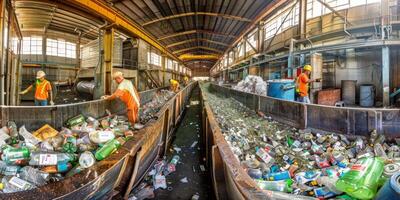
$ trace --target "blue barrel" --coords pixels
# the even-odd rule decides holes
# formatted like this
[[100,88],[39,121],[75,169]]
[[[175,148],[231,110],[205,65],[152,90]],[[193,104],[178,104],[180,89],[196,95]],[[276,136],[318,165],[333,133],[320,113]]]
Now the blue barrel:
[[275,80],[271,80],[267,81],[268,85],[267,96],[268,96],[281,99],[293,101],[295,100],[295,87],[294,80],[288,79],[279,79]]
[[393,174],[386,182],[384,185],[379,191],[375,198],[375,200],[391,200],[400,199],[400,172],[396,172],[398,173]]
[[360,88],[360,106],[365,107],[370,107],[374,106],[375,93],[374,86],[372,85],[361,85]]

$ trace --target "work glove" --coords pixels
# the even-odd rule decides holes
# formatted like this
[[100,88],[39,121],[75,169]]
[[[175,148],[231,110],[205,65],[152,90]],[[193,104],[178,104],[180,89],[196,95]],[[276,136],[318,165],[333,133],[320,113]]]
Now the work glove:
[[105,100],[109,98],[109,95],[104,95],[100,98],[102,99],[106,99]]
[[26,94],[26,91],[22,91],[18,94],[22,95]]
[[52,106],[56,104],[52,101],[50,101],[50,105]]

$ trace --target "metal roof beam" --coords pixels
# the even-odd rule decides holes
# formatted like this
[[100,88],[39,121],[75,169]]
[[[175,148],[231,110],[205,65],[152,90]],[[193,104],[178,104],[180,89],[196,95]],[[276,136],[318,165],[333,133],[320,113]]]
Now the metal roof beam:
[[219,57],[219,55],[215,54],[196,55],[190,54],[184,54],[179,56],[179,58],[182,60],[217,60]]
[[179,42],[173,43],[166,46],[168,48],[174,47],[180,45],[193,42],[202,41],[207,42],[213,44],[215,44],[223,46],[229,46],[228,44],[224,43],[211,40],[203,38],[197,38],[199,39],[194,39],[186,40]]
[[211,51],[221,54],[223,53],[223,51],[213,48],[202,46],[197,46],[193,47],[182,49],[181,50],[173,51],[173,54],[178,54],[184,52],[193,50],[200,49]]
[[236,36],[223,33],[215,32],[207,30],[188,30],[190,31],[186,31],[172,34],[164,36],[165,37],[161,37],[157,40],[161,41],[167,39],[184,35],[194,34],[201,33],[216,35],[221,36],[233,38]]
[[232,20],[247,22],[251,22],[252,20],[250,19],[238,16],[225,14],[218,13],[204,12],[187,12],[189,13],[184,13],[168,16],[153,20],[143,23],[142,26],[147,26],[156,23],[161,22],[167,20],[179,18],[184,17],[188,17],[200,15],[216,17],[219,17]]
[[165,47],[149,34],[145,31],[140,26],[136,24],[105,4],[95,0],[68,0],[66,1],[91,13],[94,13],[111,23],[115,25],[124,29],[130,33],[133,34],[147,42],[151,45],[160,50],[161,52],[166,54],[173,58],[179,60],[176,56],[168,51]]

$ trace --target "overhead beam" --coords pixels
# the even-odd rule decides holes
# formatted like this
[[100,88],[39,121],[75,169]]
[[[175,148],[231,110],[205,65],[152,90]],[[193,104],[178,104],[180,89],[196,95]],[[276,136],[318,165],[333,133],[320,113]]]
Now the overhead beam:
[[189,54],[182,54],[184,55],[180,55],[179,58],[184,61],[187,60],[217,60],[219,57],[219,55],[215,54],[197,55]]
[[184,40],[184,41],[173,43],[166,46],[168,48],[174,47],[177,46],[188,43],[200,41],[209,42],[207,43],[215,44],[223,46],[229,46],[229,45],[224,43],[211,40],[203,38],[198,38],[196,39]]
[[185,61],[185,63],[210,63],[214,64],[215,62],[216,61],[206,60],[188,60],[190,61]]
[[180,32],[164,36],[165,37],[161,37],[157,40],[161,41],[166,39],[170,39],[171,38],[180,36],[193,34],[200,33],[210,34],[215,35],[222,36],[226,37],[235,38],[235,36],[224,33],[215,32],[207,30],[190,30],[188,31]]
[[221,54],[224,52],[222,51],[217,49],[204,46],[194,46],[196,47],[192,47],[178,50],[177,51],[173,51],[173,54],[178,54],[184,52],[198,49],[202,49],[215,52]]
[[136,24],[105,4],[99,1],[93,0],[68,0],[66,1],[74,5],[91,13],[93,13],[104,19],[110,23],[122,28],[128,32],[135,35],[140,38],[147,42],[162,52],[175,59],[178,60],[178,57],[171,53],[160,43],[154,38],[143,30],[140,26]]
[[232,20],[247,22],[251,22],[252,20],[250,19],[238,16],[225,14],[220,13],[202,12],[187,12],[189,13],[184,13],[168,16],[160,18],[143,23],[142,26],[147,26],[156,23],[161,22],[167,20],[179,18],[183,17],[187,17],[200,15],[216,17],[219,17]]
[[[264,23],[263,21],[266,17],[270,15],[280,7],[291,2],[291,0],[281,0],[279,1],[274,1],[272,2],[260,12],[250,24],[244,29],[236,39],[229,47],[225,52],[226,53],[229,51],[237,44],[243,39],[243,37],[251,31],[257,26]],[[222,54],[219,59],[219,60],[222,59]]]

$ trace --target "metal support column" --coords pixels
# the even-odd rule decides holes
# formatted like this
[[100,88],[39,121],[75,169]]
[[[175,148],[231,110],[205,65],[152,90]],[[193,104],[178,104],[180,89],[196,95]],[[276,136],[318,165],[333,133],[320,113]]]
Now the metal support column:
[[105,86],[105,94],[111,94],[112,76],[112,61],[113,53],[114,33],[114,29],[112,28],[105,30],[104,38],[103,42],[104,46],[104,77],[103,75],[105,82],[104,81]]
[[[81,43],[81,35],[79,35],[77,41],[76,48],[77,46],[76,51],[76,64],[75,68],[78,69],[82,68],[81,67],[81,47],[80,49]],[[74,69],[75,76],[77,76],[77,72],[79,71],[75,70]]]
[[382,77],[383,95],[383,106],[385,107],[390,105],[390,54],[389,47],[387,46],[383,46],[382,49]]
[[[5,49],[3,48],[4,44],[3,46],[4,41],[3,41],[5,18],[5,10],[7,3],[7,1],[6,0],[2,0],[0,6],[0,12],[1,16],[0,23],[0,55],[4,56],[6,54],[4,53]],[[4,97],[5,91],[4,93],[5,85],[5,60],[6,59],[2,58],[0,60],[0,105],[4,105]]]
[[293,76],[293,58],[294,60],[293,56],[294,46],[296,40],[292,38],[291,37],[289,50],[288,61],[288,78],[292,78]]
[[160,84],[164,87],[168,85],[166,82],[167,81],[165,75],[166,77],[166,69],[167,71],[166,67],[166,63],[165,59],[166,55],[163,55],[161,60],[162,70],[162,84]]
[[299,26],[300,39],[302,39],[306,38],[306,24],[307,6],[307,0],[300,0],[299,20]]

